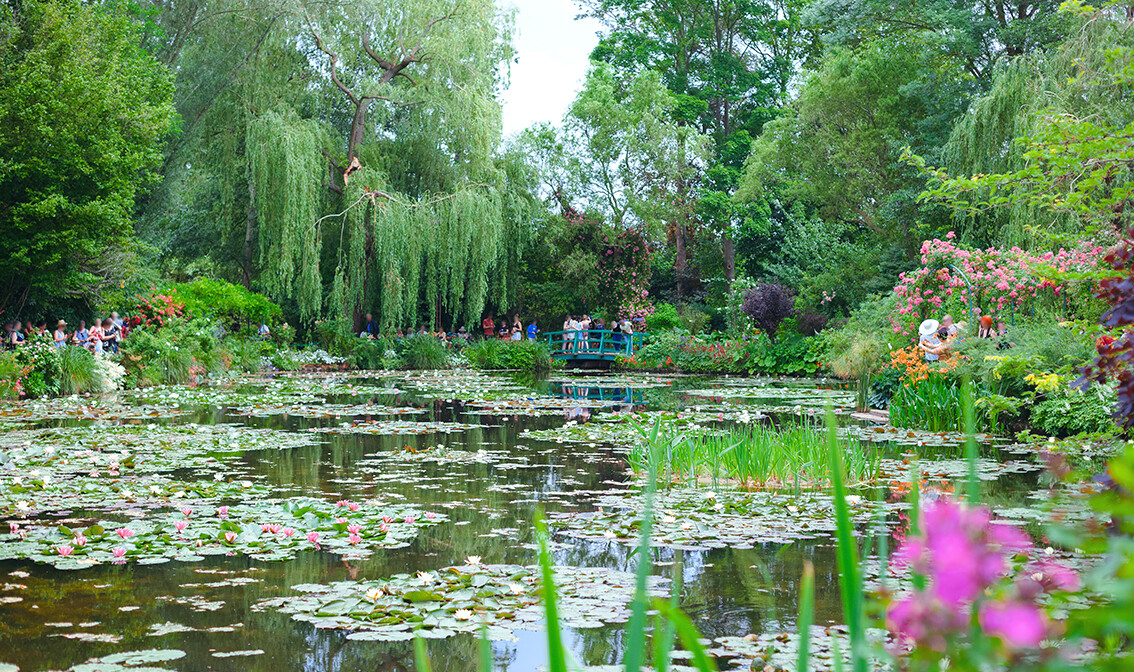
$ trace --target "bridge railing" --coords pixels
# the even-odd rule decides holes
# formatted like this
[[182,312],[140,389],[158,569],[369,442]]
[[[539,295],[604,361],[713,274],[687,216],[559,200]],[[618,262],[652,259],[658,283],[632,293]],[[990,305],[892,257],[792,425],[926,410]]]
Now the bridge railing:
[[563,358],[597,358],[612,359],[618,355],[630,355],[642,346],[646,333],[624,334],[595,329],[593,330],[545,332],[544,336],[554,357]]

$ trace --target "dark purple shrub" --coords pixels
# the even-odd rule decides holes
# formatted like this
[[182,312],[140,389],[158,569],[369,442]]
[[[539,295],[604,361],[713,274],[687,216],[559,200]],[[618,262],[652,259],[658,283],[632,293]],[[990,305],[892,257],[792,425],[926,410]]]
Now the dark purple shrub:
[[805,336],[815,336],[826,328],[829,320],[828,315],[809,309],[799,314],[796,322],[799,333]]
[[1083,369],[1083,375],[1075,384],[1085,387],[1093,380],[1100,383],[1109,379],[1116,381],[1118,400],[1114,416],[1120,426],[1128,428],[1134,427],[1134,339],[1134,334],[1128,329],[1134,325],[1134,227],[1126,230],[1126,235],[1104,258],[1104,262],[1112,268],[1114,273],[1100,280],[1095,294],[1111,307],[1101,317],[1101,324],[1112,329],[1124,328],[1123,334],[1116,339],[1108,335],[1101,336],[1096,343],[1098,355],[1093,364]]
[[778,283],[761,283],[749,291],[745,296],[742,306],[743,312],[750,317],[758,328],[768,335],[773,342],[777,331],[783,321],[791,315],[794,309],[794,297],[788,288]]

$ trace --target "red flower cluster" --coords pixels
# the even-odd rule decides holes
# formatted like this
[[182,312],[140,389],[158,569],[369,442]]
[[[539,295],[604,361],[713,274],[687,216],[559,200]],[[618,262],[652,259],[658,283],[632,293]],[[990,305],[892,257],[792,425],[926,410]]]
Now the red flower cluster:
[[176,301],[170,296],[162,294],[153,294],[153,295],[139,299],[131,309],[131,314],[127,316],[125,322],[131,329],[140,326],[145,326],[157,328],[164,326],[165,322],[170,319],[184,317],[186,313],[183,304]]

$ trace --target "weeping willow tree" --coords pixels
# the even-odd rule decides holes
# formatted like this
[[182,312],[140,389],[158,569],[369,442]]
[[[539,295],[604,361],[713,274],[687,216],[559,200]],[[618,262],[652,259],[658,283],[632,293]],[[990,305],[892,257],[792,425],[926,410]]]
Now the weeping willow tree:
[[273,296],[290,296],[296,299],[301,316],[308,320],[318,316],[322,305],[322,283],[319,271],[320,241],[317,220],[324,191],[319,180],[324,166],[318,155],[322,137],[317,123],[299,118],[290,111],[270,111],[250,121],[247,137],[248,168],[258,224],[261,265],[261,282],[265,291]]
[[[1134,47],[1134,35],[1122,17],[1092,10],[1086,15],[1067,9],[1063,18],[1078,25],[1064,42],[1047,51],[1037,51],[1007,63],[996,72],[989,92],[975,100],[967,113],[959,118],[944,149],[945,169],[949,175],[972,176],[1013,173],[1027,167],[1028,140],[1042,133],[1051,118],[1062,116],[1091,121],[1102,126],[1120,128],[1134,120],[1134,108],[1108,81],[1117,49]],[[1046,207],[1027,199],[1016,199],[1007,207],[960,210],[959,221],[970,237],[981,242],[1027,246],[1044,244],[1051,234],[1074,234],[1080,232],[1084,223],[1072,213]]]

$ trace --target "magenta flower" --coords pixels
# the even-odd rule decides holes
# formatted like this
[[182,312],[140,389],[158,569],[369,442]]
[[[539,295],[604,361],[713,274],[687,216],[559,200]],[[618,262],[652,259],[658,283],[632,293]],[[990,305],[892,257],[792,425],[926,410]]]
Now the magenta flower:
[[435,514],[432,512],[426,512],[424,515],[425,519],[429,520],[433,520],[435,518]]
[[350,502],[347,506],[348,506],[349,510],[353,512],[357,512],[360,508],[359,504],[354,502]]
[[998,637],[1007,645],[1013,648],[1035,648],[1041,643],[1046,632],[1047,624],[1046,615],[1035,605],[1009,600],[1004,602],[987,602],[981,605],[978,615],[979,622],[985,633]]

